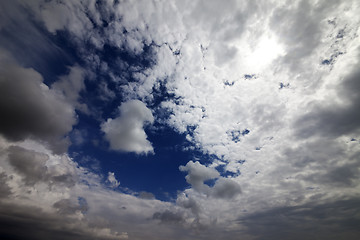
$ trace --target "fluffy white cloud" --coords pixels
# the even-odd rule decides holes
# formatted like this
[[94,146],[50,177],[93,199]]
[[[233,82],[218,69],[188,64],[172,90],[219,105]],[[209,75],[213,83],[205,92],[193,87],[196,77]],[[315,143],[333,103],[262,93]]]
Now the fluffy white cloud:
[[188,171],[188,175],[186,177],[186,181],[190,184],[191,184],[194,189],[200,192],[207,193],[210,189],[210,187],[204,184],[204,181],[214,179],[219,177],[219,173],[214,169],[210,168],[205,167],[207,166],[202,165],[198,162],[191,162],[191,161],[186,164],[186,166],[181,166],[178,168],[182,171]]
[[105,134],[105,138],[109,141],[111,149],[116,150],[130,152],[134,152],[139,154],[144,153],[153,153],[153,148],[151,144],[147,139],[147,136],[144,130],[144,124],[148,122],[149,123],[153,123],[154,119],[151,112],[144,103],[138,100],[132,100],[121,104],[119,108],[120,112],[120,116],[114,119],[109,118],[106,122],[102,123],[101,128]]

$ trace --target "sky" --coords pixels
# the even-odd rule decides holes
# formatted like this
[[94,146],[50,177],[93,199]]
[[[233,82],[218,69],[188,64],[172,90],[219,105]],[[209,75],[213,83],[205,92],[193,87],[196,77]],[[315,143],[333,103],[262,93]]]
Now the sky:
[[106,0],[102,1],[2,0],[0,7],[0,239],[46,239],[79,240],[83,239],[186,240],[255,240],[259,239],[358,240],[360,235],[360,98],[360,3],[356,0],[251,1],[189,0]]

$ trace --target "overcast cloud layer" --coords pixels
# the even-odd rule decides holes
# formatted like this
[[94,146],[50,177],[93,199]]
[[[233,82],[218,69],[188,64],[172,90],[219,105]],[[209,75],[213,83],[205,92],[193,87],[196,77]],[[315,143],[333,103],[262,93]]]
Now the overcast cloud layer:
[[[0,2],[0,239],[7,239],[198,239],[327,239],[357,240],[360,235],[360,38],[360,4],[357,0],[337,1],[189,1],[94,1],[37,1],[16,0]],[[183,174],[186,188],[173,189],[177,196],[162,200],[154,192],[134,190],[125,185],[124,176],[117,176],[117,167],[130,158],[141,172],[155,170],[141,165],[139,159],[150,161],[159,157],[159,141],[171,141],[169,135],[161,135],[161,130],[168,128],[183,140],[167,156],[167,161],[178,161],[179,151],[193,153],[193,158],[163,173],[169,175]],[[111,170],[101,167],[110,162],[107,156],[117,156],[117,162]],[[144,181],[140,174],[133,177]],[[109,154],[98,154],[95,149]]]

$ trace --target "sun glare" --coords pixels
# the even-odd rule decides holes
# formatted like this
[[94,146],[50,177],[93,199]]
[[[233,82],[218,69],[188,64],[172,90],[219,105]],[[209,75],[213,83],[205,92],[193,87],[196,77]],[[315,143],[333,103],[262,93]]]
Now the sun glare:
[[249,49],[249,53],[246,60],[247,64],[251,68],[256,71],[260,71],[264,69],[270,65],[276,58],[282,55],[283,55],[284,51],[283,47],[281,45],[276,39],[275,37],[267,37],[267,36],[259,39],[258,43],[256,45],[253,49]]

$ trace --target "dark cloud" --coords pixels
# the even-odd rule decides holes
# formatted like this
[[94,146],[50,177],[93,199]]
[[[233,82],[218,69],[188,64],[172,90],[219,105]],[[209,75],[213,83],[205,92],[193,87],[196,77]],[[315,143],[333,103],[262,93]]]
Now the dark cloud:
[[[95,239],[99,240],[108,239],[119,239],[118,235],[110,233],[102,232],[103,228],[97,228],[95,224],[90,224],[82,222],[77,219],[72,218],[65,215],[46,213],[39,208],[12,204],[0,204],[0,238],[3,239],[19,240],[23,239],[34,240],[45,240],[49,239],[60,240],[88,240]],[[56,204],[63,209],[66,209],[66,204]]]
[[51,172],[46,165],[49,158],[49,156],[43,153],[39,153],[35,151],[25,149],[21,147],[16,146],[12,146],[7,150],[8,154],[8,160],[11,166],[14,167],[15,171],[19,173],[23,178],[24,182],[28,185],[32,185],[38,182],[45,182],[51,185],[56,184],[71,187],[75,185],[75,177],[69,173],[65,173],[59,174]]
[[253,235],[257,239],[291,239],[298,240],[307,239],[311,240],[320,239],[336,240],[341,239],[354,240],[358,239],[360,232],[358,227],[360,224],[360,198],[351,199],[321,204],[309,204],[291,207],[281,207],[243,217],[238,221],[249,229],[245,232]]
[[340,166],[331,166],[325,174],[313,174],[305,178],[305,179],[310,181],[314,183],[320,183],[338,187],[354,187],[357,185],[357,181],[360,175],[360,163],[353,163],[351,164],[347,164]]
[[56,153],[60,153],[65,152],[70,141],[63,136],[72,130],[72,125],[76,123],[75,113],[73,107],[67,103],[62,95],[50,89],[42,83],[42,79],[41,75],[32,69],[28,69],[20,67],[14,64],[7,64],[3,59],[0,69],[0,112],[2,116],[0,119],[0,133],[9,140],[14,141],[19,141],[27,138],[31,138],[45,142]]
[[8,176],[4,173],[2,173],[4,172],[0,173],[0,199],[5,198],[7,198],[11,193],[11,188],[8,186],[7,181]]
[[346,76],[342,84],[338,90],[338,97],[342,100],[342,104],[327,102],[312,102],[309,106],[310,112],[302,116],[296,121],[294,125],[296,128],[295,135],[301,138],[307,138],[314,135],[320,135],[326,137],[338,137],[347,134],[357,134],[360,130],[360,94],[359,96],[360,88],[360,70],[357,68],[347,76]]

